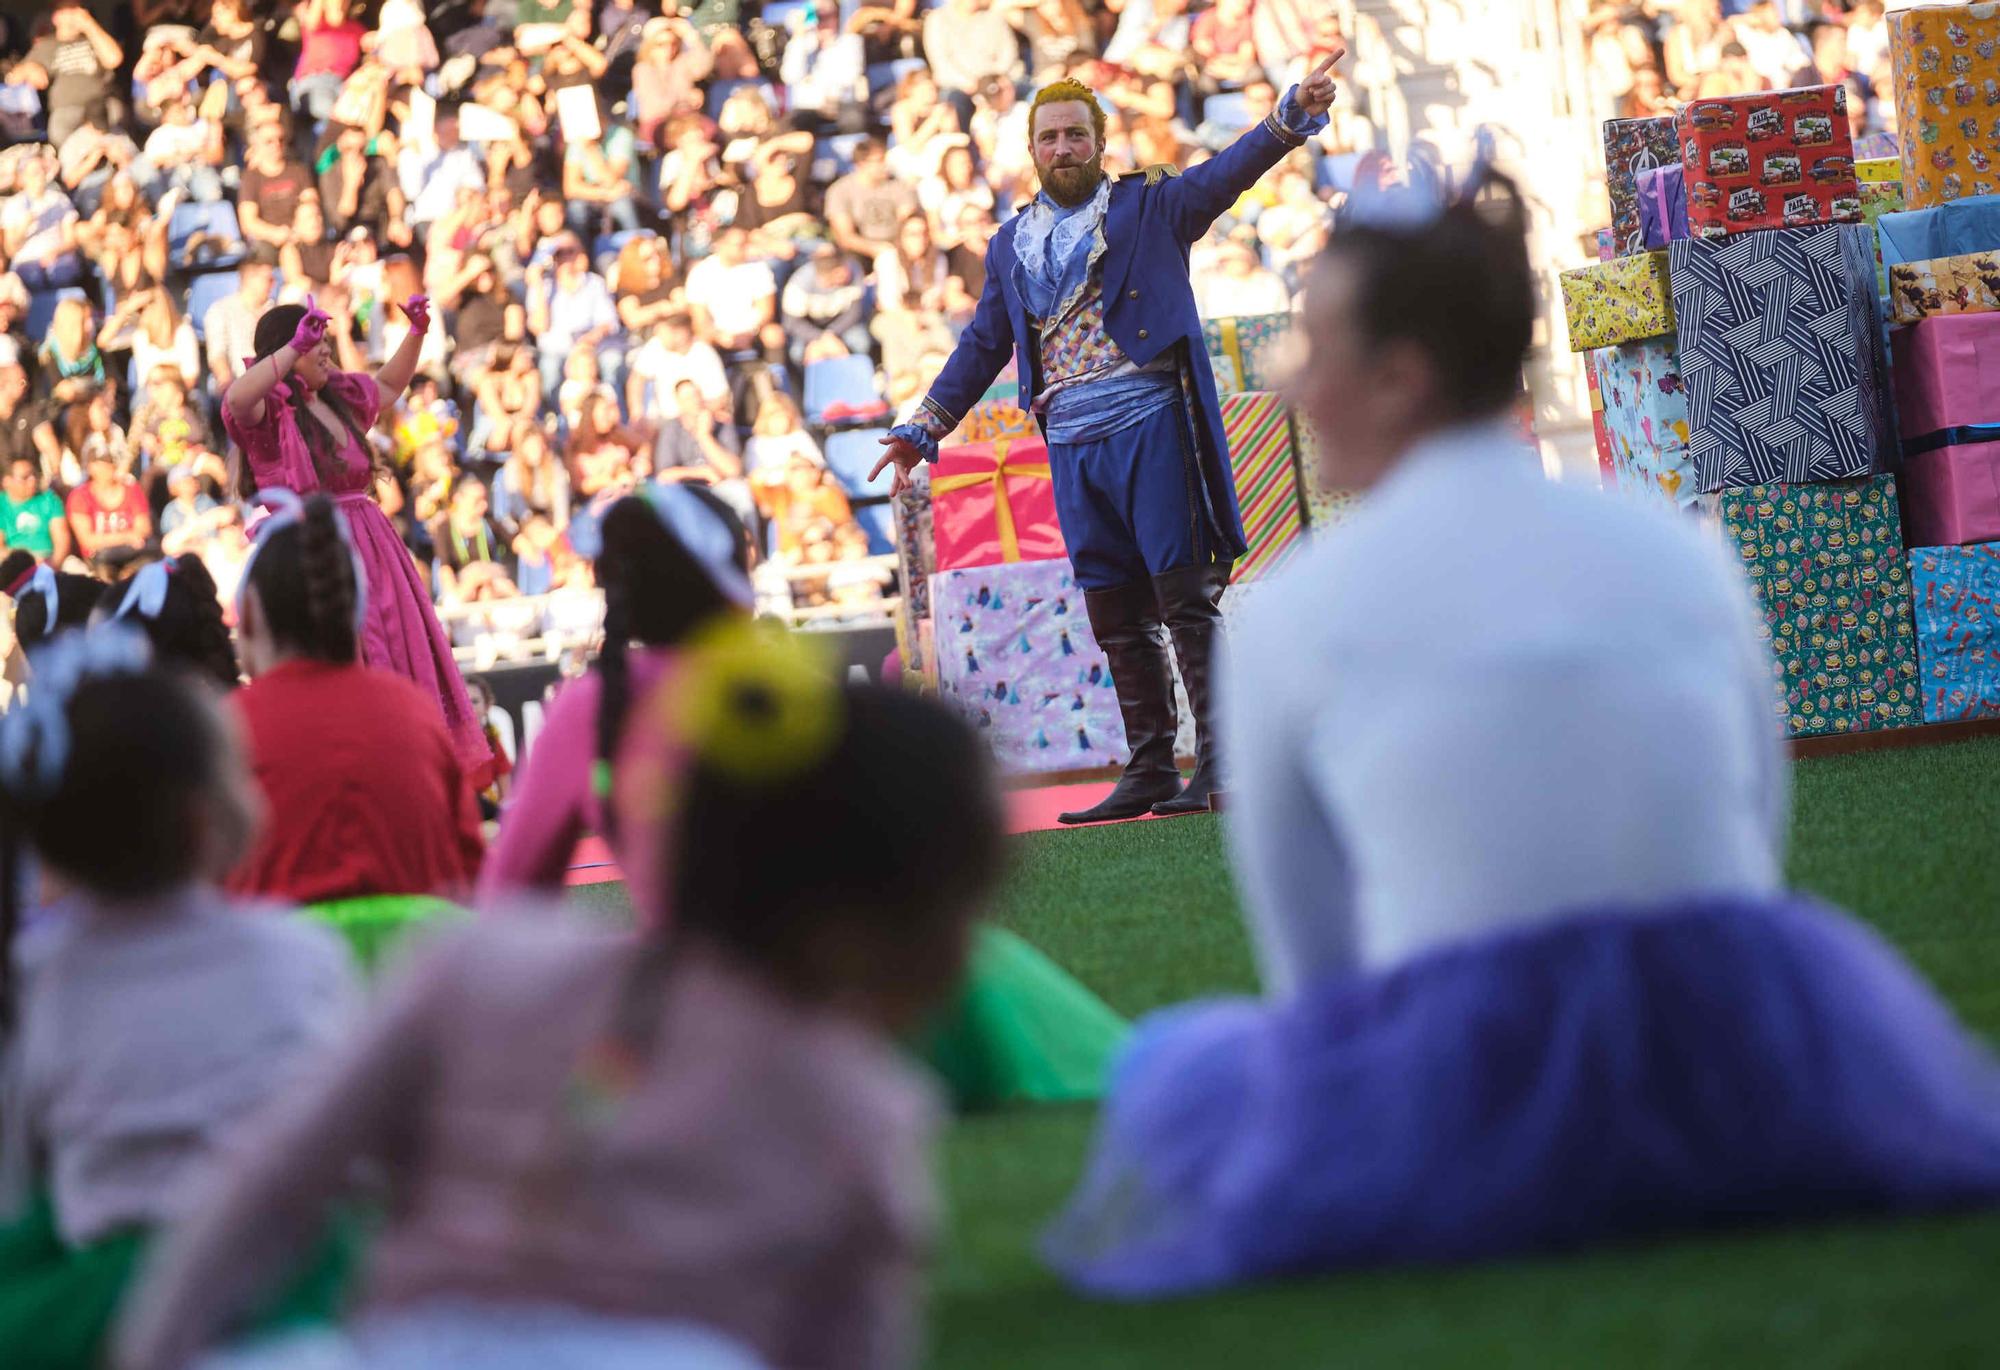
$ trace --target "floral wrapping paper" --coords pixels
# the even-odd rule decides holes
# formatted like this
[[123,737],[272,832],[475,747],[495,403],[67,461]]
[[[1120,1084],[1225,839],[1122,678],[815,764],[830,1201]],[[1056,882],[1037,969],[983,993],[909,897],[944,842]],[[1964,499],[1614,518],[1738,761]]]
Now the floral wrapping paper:
[[2000,312],[2000,253],[1984,252],[1921,262],[1901,263],[1887,268],[1890,285],[1891,317],[1897,324],[1912,324],[1936,315]]
[[1911,209],[1929,208],[1966,197],[1994,194],[2000,183],[2000,63],[2000,3],[1937,5],[1891,12],[1887,17],[1898,128],[1902,141],[1902,182]]
[[1760,229],[1859,221],[1861,212],[1844,86],[1812,86],[1790,90],[1698,101],[1686,106],[1676,118],[1683,150],[1689,225],[1696,237],[1716,237]]
[[1962,547],[1918,547],[1909,554],[1923,715],[1927,724],[2000,718],[2000,595],[2000,545],[1989,543]]
[[1660,500],[1678,508],[1694,504],[1701,490],[1688,449],[1689,409],[1686,388],[1679,372],[1678,346],[1673,338],[1659,338],[1602,350],[1590,354],[1602,397],[1603,417],[1615,476],[1605,484],[1636,498]]
[[1667,253],[1650,252],[1563,272],[1560,279],[1572,352],[1582,352],[1671,333],[1676,328]]
[[1015,773],[1039,773],[1120,765],[1126,760],[1124,736],[1108,665],[1091,632],[1083,596],[1067,560],[1043,560],[936,573],[930,585],[940,693],[956,701],[986,735],[1001,769]]
[[1680,141],[1671,116],[1647,119],[1613,119],[1605,121],[1602,128],[1606,165],[1606,184],[1611,207],[1613,256],[1633,255],[1646,251],[1637,185],[1640,171],[1676,164],[1681,156]]
[[1893,428],[1888,409],[1883,333],[1874,282],[1873,233],[1859,224],[1782,230],[1676,242],[1671,249],[1681,365],[1690,407],[1689,448],[1702,489],[1847,479],[1890,468],[1894,458]]
[[1773,708],[1792,736],[1811,736],[1914,725],[1922,720],[1909,583],[1894,476],[1886,475],[1863,481],[1732,489],[1712,498],[1711,506],[1753,585],[1763,613],[1763,632],[1772,646],[1777,694]]
[[1295,320],[1289,313],[1206,320],[1203,325],[1203,335],[1219,394],[1276,389],[1280,376],[1283,346]]
[[1238,392],[1221,398],[1221,414],[1232,474],[1248,549],[1236,564],[1232,580],[1239,583],[1267,576],[1280,567],[1298,546],[1306,528],[1306,509],[1290,417],[1279,396],[1266,392]]

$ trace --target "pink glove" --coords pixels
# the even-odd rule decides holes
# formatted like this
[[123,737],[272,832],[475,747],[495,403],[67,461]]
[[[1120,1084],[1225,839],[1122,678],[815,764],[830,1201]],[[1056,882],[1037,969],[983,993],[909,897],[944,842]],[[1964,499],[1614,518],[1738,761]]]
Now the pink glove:
[[412,330],[420,336],[427,334],[430,324],[430,303],[426,294],[415,294],[400,306],[411,322]]
[[290,346],[295,353],[302,355],[313,350],[324,339],[331,316],[318,308],[313,297],[309,295],[305,303],[306,313],[297,326]]

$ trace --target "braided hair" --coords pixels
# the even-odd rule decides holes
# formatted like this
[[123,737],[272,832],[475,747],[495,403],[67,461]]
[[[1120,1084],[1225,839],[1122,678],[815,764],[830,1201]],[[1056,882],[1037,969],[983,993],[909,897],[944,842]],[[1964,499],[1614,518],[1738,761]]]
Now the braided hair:
[[[186,553],[172,562],[165,597],[156,616],[135,610],[125,617],[142,628],[152,643],[156,661],[181,665],[227,690],[240,685],[241,673],[217,586],[208,568],[196,553]],[[114,616],[135,590],[135,580],[129,579],[109,588],[98,604],[97,616]]]
[[[47,606],[40,595],[31,595],[17,603],[14,619],[15,636],[23,651],[31,650],[59,631],[85,625],[108,587],[94,578],[57,572],[57,612],[54,623],[49,621]],[[34,570],[36,558],[24,549],[16,549],[0,559],[0,589],[11,586]]]
[[[322,489],[333,489],[341,474],[340,457],[344,447],[343,436],[328,429],[311,407],[313,392],[288,378],[282,385],[284,398],[307,446]],[[259,318],[253,337],[255,359],[262,361],[290,343],[306,313],[303,305],[287,304],[272,307]],[[319,401],[339,417],[347,433],[365,454],[370,450],[365,429],[346,404],[330,391],[321,391]],[[238,498],[248,500],[258,488],[246,456],[239,453],[236,480]]]
[[277,528],[263,539],[248,578],[266,628],[282,647],[314,660],[334,664],[350,664],[358,660],[359,646],[355,620],[359,594],[351,548],[342,534],[335,505],[326,495],[316,494],[305,498],[300,523]]
[[[733,607],[700,564],[665,527],[643,496],[629,496],[612,505],[602,523],[602,548],[596,562],[596,578],[605,600],[603,643],[594,668],[600,680],[595,782],[601,800],[630,703],[627,649],[633,639],[647,646],[668,646],[681,642],[700,626]],[[751,540],[740,519],[726,503],[698,484],[681,487],[703,502],[728,528],[742,550],[741,564],[748,569]],[[614,820],[607,805],[603,818],[607,830]]]

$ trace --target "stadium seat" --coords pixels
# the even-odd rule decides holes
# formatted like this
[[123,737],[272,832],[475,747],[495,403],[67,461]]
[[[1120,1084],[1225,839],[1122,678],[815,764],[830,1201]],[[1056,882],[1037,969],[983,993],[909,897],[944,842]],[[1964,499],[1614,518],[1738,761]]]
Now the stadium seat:
[[222,271],[206,272],[193,277],[189,284],[186,302],[186,312],[198,336],[205,341],[205,315],[213,305],[235,293],[240,287],[240,273],[235,269]]
[[[245,240],[234,206],[226,201],[205,202],[185,201],[175,207],[168,229],[168,249],[170,262],[174,267],[198,271],[226,270],[240,264],[246,255]],[[187,246],[197,233],[206,233],[209,238],[235,244],[232,250],[206,257],[197,263],[186,260]]]
[[[866,410],[882,403],[876,384],[874,362],[864,354],[818,360],[805,368],[803,378],[805,418],[810,425],[839,424],[843,419],[826,417],[827,410],[837,405]],[[875,422],[881,417],[880,410],[856,415],[849,422]]]
[[883,453],[880,438],[887,436],[888,428],[876,426],[830,433],[823,447],[827,465],[844,490],[854,496],[883,495],[889,490],[889,479],[886,474],[871,486],[866,477]]

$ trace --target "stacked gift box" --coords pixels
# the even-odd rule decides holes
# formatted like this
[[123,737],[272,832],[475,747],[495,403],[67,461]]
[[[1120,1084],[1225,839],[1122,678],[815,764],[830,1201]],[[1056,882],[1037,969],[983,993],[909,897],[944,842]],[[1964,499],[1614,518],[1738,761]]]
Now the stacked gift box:
[[1877,220],[1888,283],[1894,394],[1900,438],[1902,515],[1909,552],[1923,720],[1932,723],[2000,717],[2000,626],[1994,622],[1993,601],[2000,547],[2000,169],[2000,7],[1983,4],[1924,7],[1888,15],[1899,121],[1904,143],[1900,172],[1905,206]]
[[1897,486],[1880,268],[1873,223],[1900,208],[1896,186],[1871,165],[1866,193],[1856,167],[1842,88],[1824,86],[1697,101],[1672,118],[1608,121],[1604,131],[1616,258],[1563,275],[1572,349],[1584,353],[1603,432],[1604,483],[1625,496],[1710,516],[1733,545],[1760,599],[1778,677],[1774,707],[1793,736],[1858,731],[1918,722],[1914,641]]

